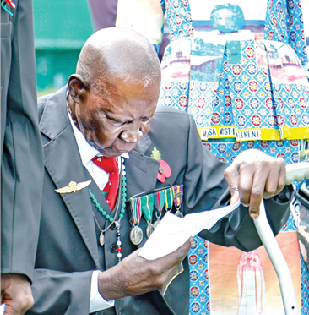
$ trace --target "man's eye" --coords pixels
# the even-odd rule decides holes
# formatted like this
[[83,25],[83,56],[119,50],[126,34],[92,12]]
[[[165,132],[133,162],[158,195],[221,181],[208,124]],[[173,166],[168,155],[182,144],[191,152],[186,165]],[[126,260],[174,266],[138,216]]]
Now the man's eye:
[[107,116],[106,117],[106,118],[109,122],[110,123],[117,126],[121,126],[123,124],[122,121],[116,120],[111,117]]
[[146,123],[150,121],[150,118],[148,117],[142,117],[140,120],[144,123]]

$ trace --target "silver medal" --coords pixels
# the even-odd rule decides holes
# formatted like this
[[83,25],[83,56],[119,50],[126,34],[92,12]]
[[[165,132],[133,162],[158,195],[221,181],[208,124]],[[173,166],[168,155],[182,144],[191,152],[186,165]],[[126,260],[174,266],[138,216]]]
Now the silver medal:
[[183,216],[183,215],[179,209],[178,207],[175,214],[175,215],[180,218],[184,217]]
[[155,228],[153,224],[149,223],[148,224],[148,225],[146,229],[146,234],[148,238],[149,238],[152,233],[153,233]]
[[157,216],[157,219],[153,225],[154,229],[157,229],[155,228],[159,225],[160,221],[160,220]]
[[131,230],[130,235],[130,239],[133,244],[137,246],[138,245],[140,244],[143,239],[143,232],[141,228],[137,226],[134,226]]

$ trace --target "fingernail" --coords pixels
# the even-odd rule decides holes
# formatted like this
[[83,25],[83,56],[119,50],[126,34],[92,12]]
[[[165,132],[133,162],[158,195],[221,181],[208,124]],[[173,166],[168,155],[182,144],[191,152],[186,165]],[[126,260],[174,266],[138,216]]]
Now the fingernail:
[[235,197],[231,197],[230,200],[230,205],[234,205],[237,201]]
[[236,204],[240,198],[238,190],[236,188],[236,192],[235,190],[234,194],[231,195],[230,202],[231,205]]
[[258,218],[259,212],[258,214],[258,209],[253,209],[255,208],[249,210],[250,217],[251,216],[253,218]]

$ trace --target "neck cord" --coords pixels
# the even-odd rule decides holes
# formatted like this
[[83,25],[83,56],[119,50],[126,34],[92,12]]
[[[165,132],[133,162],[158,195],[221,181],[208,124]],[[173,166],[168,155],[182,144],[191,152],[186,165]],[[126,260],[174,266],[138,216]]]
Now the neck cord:
[[[121,171],[121,186],[118,188],[121,189],[121,197],[118,189],[118,196],[117,200],[115,214],[113,218],[105,212],[100,203],[99,203],[90,189],[89,190],[90,197],[95,206],[102,215],[106,220],[110,221],[110,223],[103,231],[98,223],[94,213],[93,212],[95,222],[97,226],[101,232],[99,240],[101,246],[104,246],[104,233],[115,223],[117,230],[117,254],[118,262],[122,261],[122,249],[121,244],[122,246],[120,231],[121,224],[121,220],[126,210],[127,192],[126,173],[123,158],[122,158],[121,168],[120,173]],[[121,199],[121,208],[118,221],[116,221],[120,201],[120,197]],[[103,192],[102,193],[104,196]]]

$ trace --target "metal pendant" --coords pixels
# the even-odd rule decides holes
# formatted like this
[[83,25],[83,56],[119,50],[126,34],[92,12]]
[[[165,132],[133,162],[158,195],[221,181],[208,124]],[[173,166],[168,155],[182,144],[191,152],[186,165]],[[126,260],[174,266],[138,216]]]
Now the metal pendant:
[[160,220],[157,216],[157,219],[153,225],[153,226],[155,230],[160,223]]
[[105,238],[103,233],[101,232],[99,239],[100,244],[103,248],[105,242]]
[[183,216],[183,215],[179,209],[178,207],[176,210],[176,211],[175,215],[180,218],[184,217]]
[[138,245],[140,244],[143,239],[143,232],[141,228],[137,226],[135,226],[131,229],[130,234],[130,239],[133,244],[137,246]]
[[149,223],[148,224],[148,225],[146,229],[146,234],[148,238],[149,238],[152,233],[154,232],[155,228],[153,224]]

